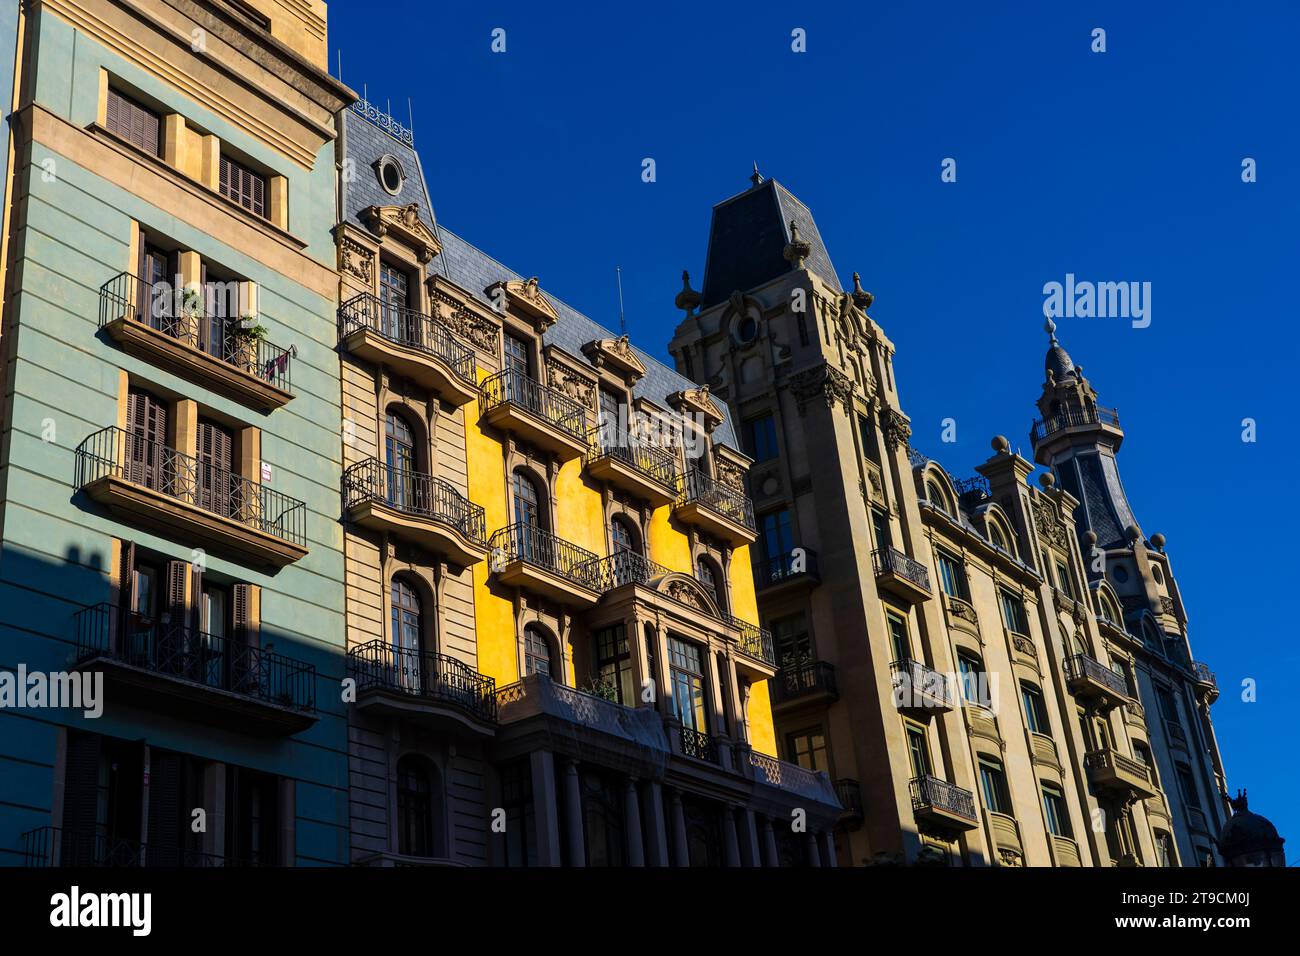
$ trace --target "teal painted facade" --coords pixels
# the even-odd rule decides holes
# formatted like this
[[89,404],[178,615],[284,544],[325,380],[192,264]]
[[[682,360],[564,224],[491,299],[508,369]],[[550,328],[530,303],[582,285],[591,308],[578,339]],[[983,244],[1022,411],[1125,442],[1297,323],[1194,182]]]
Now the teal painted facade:
[[[25,226],[11,237],[10,291],[2,343],[10,362],[0,473],[0,670],[65,671],[73,666],[75,611],[112,599],[113,539],[124,539],[167,559],[191,561],[192,544],[112,516],[76,487],[75,451],[84,438],[119,421],[120,369],[159,395],[192,400],[215,418],[261,430],[261,462],[272,470],[268,486],[306,504],[306,556],[274,573],[209,553],[206,572],[211,578],[260,586],[261,646],[314,666],[316,722],[291,736],[260,737],[115,703],[111,694],[99,720],[60,710],[0,708],[0,864],[21,864],[24,832],[61,823],[52,817],[61,727],[80,729],[268,774],[290,781],[296,863],[300,865],[340,864],[347,860],[347,722],[339,689],[345,670],[343,559],[339,512],[341,411],[333,300],[210,236],[203,222],[187,222],[38,142],[16,164],[16,195],[25,196]],[[293,401],[265,414],[127,353],[99,330],[100,286],[122,272],[136,272],[131,249],[133,222],[258,285],[259,316],[271,342],[297,350],[291,361]],[[97,120],[100,68],[256,161],[288,177],[288,232],[302,242],[307,256],[332,270],[335,178],[332,141],[322,147],[311,170],[305,170],[55,16],[39,9],[26,22],[34,66],[19,113],[32,101],[82,131]],[[17,0],[0,0],[0,16],[12,20]]]

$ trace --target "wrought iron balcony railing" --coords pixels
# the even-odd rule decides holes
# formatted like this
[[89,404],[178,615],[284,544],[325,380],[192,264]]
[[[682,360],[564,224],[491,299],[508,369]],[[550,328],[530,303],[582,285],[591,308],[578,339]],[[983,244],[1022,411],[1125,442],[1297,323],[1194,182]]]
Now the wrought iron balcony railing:
[[243,330],[243,316],[229,315],[196,289],[192,291],[178,290],[169,282],[151,283],[129,273],[121,273],[100,287],[100,328],[119,319],[134,321],[205,353],[220,361],[285,391],[291,391],[291,352]]
[[307,713],[315,713],[316,670],[314,666],[234,638],[221,636],[131,612],[124,612],[106,602],[82,609],[74,615],[77,661],[106,658],[170,678]]
[[820,578],[816,551],[806,548],[800,548],[795,550],[763,560],[756,567],[757,586],[761,589],[782,583],[800,577],[805,577],[814,581]]
[[678,504],[697,503],[751,530],[756,528],[752,503],[748,497],[694,468],[686,471],[678,499]]
[[501,561],[506,564],[520,561],[561,577],[575,584],[593,591],[602,592],[605,581],[605,568],[599,556],[536,526],[525,524],[513,524],[494,532],[488,543],[494,554],[499,551]]
[[592,462],[605,458],[613,459],[668,488],[676,489],[679,481],[679,469],[676,456],[671,452],[635,435],[620,431],[607,425],[602,425],[592,430],[589,436],[590,445],[585,460]]
[[1035,445],[1054,434],[1067,428],[1092,424],[1103,424],[1118,427],[1120,423],[1117,410],[1101,406],[1096,406],[1088,409],[1067,409],[1047,418],[1033,422],[1031,429],[1031,443]]
[[912,778],[909,787],[914,810],[930,808],[942,810],[973,821],[977,820],[973,793],[942,779],[927,775]]
[[1194,661],[1192,664],[1192,672],[1197,682],[1203,684],[1217,688],[1217,679],[1215,675],[1205,663]]
[[556,389],[546,386],[515,369],[507,369],[484,380],[480,388],[480,413],[484,414],[503,404],[512,404],[586,444],[587,440],[587,421],[585,408]]
[[22,834],[24,866],[36,868],[55,867],[128,868],[153,867],[220,868],[265,866],[275,861],[264,859],[248,859],[210,853],[183,846],[145,845],[138,840],[121,837],[94,830],[44,826]]
[[791,701],[815,693],[824,693],[838,698],[838,690],[835,669],[832,664],[820,661],[805,661],[797,663],[784,663],[771,684],[771,694],[774,703]]
[[773,637],[769,630],[725,614],[722,618],[731,626],[740,632],[739,650],[746,655],[771,665],[775,665],[776,661],[775,647]]
[[165,444],[115,426],[109,426],[87,437],[76,449],[76,481],[79,488],[105,477],[116,478],[150,490],[302,547],[306,546],[306,504],[216,465],[181,453]]
[[935,703],[951,708],[956,706],[956,697],[952,689],[950,677],[910,658],[891,662],[891,670],[894,676],[894,689],[896,695],[902,694],[905,702],[918,703],[917,698],[922,696],[932,698]]
[[372,457],[351,466],[343,474],[344,507],[348,508],[366,501],[376,501],[405,514],[432,519],[452,526],[473,541],[486,543],[484,509],[466,498],[448,482],[426,474],[393,467]]
[[350,673],[356,678],[358,692],[372,688],[399,693],[424,700],[451,705],[474,717],[487,722],[496,722],[497,704],[495,679],[480,674],[464,663],[447,655],[394,646],[377,639],[351,649],[348,654]]
[[910,557],[893,546],[872,551],[874,572],[877,576],[887,573],[892,573],[927,591],[930,590],[930,584],[928,570],[922,563]]
[[1127,698],[1129,694],[1126,682],[1122,676],[1091,657],[1081,654],[1076,654],[1065,659],[1064,668],[1067,681],[1088,680],[1101,684],[1121,697]]
[[634,552],[624,550],[598,561],[598,574],[601,585],[599,589],[603,592],[629,584],[648,584],[655,579],[671,573],[671,569]]
[[682,755],[717,764],[720,760],[719,748],[716,739],[709,734],[683,726],[680,730]]
[[472,349],[459,342],[433,317],[417,311],[385,303],[373,294],[363,293],[348,300],[338,309],[338,328],[340,341],[358,330],[369,329],[388,341],[424,353],[445,363],[457,377],[471,385],[475,382],[475,359]]
[[834,789],[838,800],[846,815],[856,817],[862,817],[864,807],[860,783],[857,779],[849,778],[841,778],[834,781]]

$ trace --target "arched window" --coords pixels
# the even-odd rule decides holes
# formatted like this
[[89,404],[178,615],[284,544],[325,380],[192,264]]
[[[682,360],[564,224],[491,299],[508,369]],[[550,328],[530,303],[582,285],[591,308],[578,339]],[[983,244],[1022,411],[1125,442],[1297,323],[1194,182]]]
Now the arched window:
[[522,469],[518,469],[514,472],[512,480],[514,512],[514,522],[518,525],[541,529],[543,525],[539,491],[536,482]]
[[1102,615],[1105,619],[1118,626],[1122,626],[1123,617],[1121,612],[1113,597],[1106,591],[1101,591],[1101,597]]
[[996,522],[989,520],[987,524],[990,542],[995,547],[1003,551],[1008,551],[1006,539],[1002,531]]
[[415,588],[406,578],[394,577],[391,587],[391,618],[390,637],[392,648],[394,676],[399,686],[415,691],[420,687],[420,670],[423,624],[421,601]]
[[397,788],[398,852],[406,856],[430,857],[443,855],[441,786],[436,767],[424,757],[409,753],[398,760],[397,767]]
[[391,410],[386,414],[385,431],[385,463],[387,467],[387,496],[389,503],[399,508],[414,506],[418,488],[416,481],[417,462],[414,431],[409,422],[402,414]]
[[611,533],[612,551],[615,555],[625,552],[636,554],[641,554],[638,535],[628,520],[621,516],[614,516],[611,521]]
[[696,564],[696,578],[705,588],[713,599],[721,612],[725,614],[725,607],[722,590],[719,584],[720,575],[715,572],[715,567],[712,561],[706,557],[699,557]]
[[525,652],[525,675],[539,674],[550,677],[555,676],[559,669],[554,659],[551,642],[548,637],[538,626],[529,624],[525,628],[524,634]]
[[936,481],[931,480],[927,482],[926,486],[928,499],[933,506],[947,512],[948,510],[946,497]]

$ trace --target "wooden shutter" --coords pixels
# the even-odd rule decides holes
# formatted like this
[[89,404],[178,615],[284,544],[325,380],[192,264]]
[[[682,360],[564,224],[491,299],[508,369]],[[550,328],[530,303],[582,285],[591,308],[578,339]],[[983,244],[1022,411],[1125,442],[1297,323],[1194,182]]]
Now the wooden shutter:
[[110,650],[116,650],[121,635],[127,632],[127,618],[134,609],[134,589],[135,547],[133,542],[121,539],[114,599],[117,611],[110,624]]
[[185,823],[182,802],[182,770],[183,758],[180,754],[153,748],[150,757],[147,852],[146,859],[149,866],[180,866],[183,829]]
[[161,154],[160,130],[161,126],[158,114],[110,88],[108,92],[106,108],[106,127],[111,132],[135,146],[156,156]]
[[220,161],[220,171],[219,184],[221,194],[234,201],[247,210],[261,217],[266,218],[266,178],[223,155]]
[[252,646],[256,644],[252,618],[253,585],[241,583],[232,586],[232,636],[236,642]]
[[212,422],[200,420],[198,430],[198,506],[227,517],[233,513],[235,482],[233,475],[233,440],[230,431]]
[[128,480],[156,490],[162,490],[166,439],[167,411],[162,402],[143,390],[133,388],[128,392],[127,433],[124,466]]
[[64,832],[60,863],[66,866],[93,864],[93,837],[97,825],[100,752],[102,739],[100,735],[69,730],[67,736],[62,825]]

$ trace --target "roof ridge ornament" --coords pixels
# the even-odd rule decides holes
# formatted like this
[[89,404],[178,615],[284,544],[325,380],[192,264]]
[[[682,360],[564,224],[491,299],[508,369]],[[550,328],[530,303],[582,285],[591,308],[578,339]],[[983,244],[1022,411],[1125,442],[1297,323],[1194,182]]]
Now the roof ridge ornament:
[[874,301],[874,295],[862,288],[859,273],[855,271],[852,276],[854,284],[852,295],[853,301],[858,307],[864,311],[872,305]]
[[797,220],[791,219],[790,224],[790,239],[783,251],[783,256],[792,266],[796,270],[802,269],[806,260],[811,253],[811,244],[799,235]]
[[759,171],[757,165],[756,161],[753,162],[753,171],[750,177],[752,188],[756,188],[763,184],[764,178]]
[[683,269],[682,274],[683,289],[675,297],[675,306],[686,313],[689,318],[701,302],[701,294],[691,288],[688,270]]

